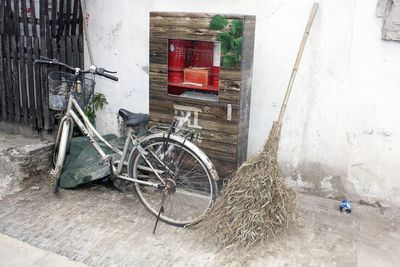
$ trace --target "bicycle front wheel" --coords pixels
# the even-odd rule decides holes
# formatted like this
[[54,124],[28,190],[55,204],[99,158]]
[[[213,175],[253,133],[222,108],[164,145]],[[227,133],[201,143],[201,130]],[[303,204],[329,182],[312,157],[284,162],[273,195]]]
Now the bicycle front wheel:
[[158,216],[161,206],[163,200],[164,203],[164,209],[160,216],[160,220],[176,226],[183,226],[197,223],[208,210],[215,201],[217,196],[217,186],[209,168],[205,163],[208,159],[204,153],[195,153],[191,147],[195,146],[188,141],[184,141],[174,136],[170,136],[170,138],[156,137],[148,139],[141,144],[145,151],[143,154],[136,149],[131,156],[129,162],[129,176],[146,181],[161,184],[160,177],[165,183],[168,188],[161,189],[146,185],[135,183],[135,190],[141,202],[153,215]]
[[54,168],[51,172],[51,177],[54,178],[53,191],[55,195],[58,191],[59,184],[62,171],[65,158],[66,154],[69,149],[69,140],[71,123],[67,120],[65,120],[60,127],[62,128],[58,130],[61,131],[61,135],[58,135],[56,142],[56,144],[55,151],[53,157],[57,158],[54,164]]

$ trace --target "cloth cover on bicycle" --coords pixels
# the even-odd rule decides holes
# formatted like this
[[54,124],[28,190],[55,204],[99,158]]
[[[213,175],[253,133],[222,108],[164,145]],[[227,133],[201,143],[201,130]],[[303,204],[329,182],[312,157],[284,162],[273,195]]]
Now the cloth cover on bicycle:
[[[70,153],[66,160],[60,179],[60,187],[66,189],[71,189],[75,188],[79,185],[100,179],[101,179],[110,175],[110,168],[108,164],[104,166],[100,166],[101,157],[86,137],[76,137],[72,139]],[[102,136],[103,138],[111,144],[121,150],[123,149],[126,137],[118,137],[112,134]],[[99,143],[106,154],[112,155],[113,161],[119,160],[120,156],[100,142]]]

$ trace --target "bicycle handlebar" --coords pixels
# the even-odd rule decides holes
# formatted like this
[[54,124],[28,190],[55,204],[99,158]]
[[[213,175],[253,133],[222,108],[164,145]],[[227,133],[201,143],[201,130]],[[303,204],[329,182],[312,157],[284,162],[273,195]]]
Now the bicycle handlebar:
[[[116,77],[112,75],[108,74],[109,73],[115,73],[117,72],[112,72],[104,69],[102,68],[97,68],[96,70],[96,74],[100,75],[109,79],[111,79],[117,81],[118,81],[118,77]],[[104,72],[109,72],[107,73]]]
[[94,65],[91,65],[88,70],[82,70],[79,68],[75,68],[64,63],[60,62],[56,59],[51,59],[43,58],[41,59],[35,59],[35,64],[50,64],[62,66],[73,71],[75,71],[75,73],[91,73],[96,74],[115,81],[118,81],[118,77],[108,74],[109,73],[117,73],[115,72],[110,71],[103,69],[105,68],[98,68]]

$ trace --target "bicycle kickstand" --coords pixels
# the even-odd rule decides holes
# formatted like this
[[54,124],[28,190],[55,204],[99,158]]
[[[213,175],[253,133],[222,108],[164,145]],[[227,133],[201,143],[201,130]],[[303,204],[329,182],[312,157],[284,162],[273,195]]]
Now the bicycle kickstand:
[[164,208],[165,194],[168,192],[166,191],[164,192],[162,192],[162,198],[161,205],[157,218],[153,231],[153,233],[154,235],[158,224],[158,222],[159,220],[162,212],[164,212]]

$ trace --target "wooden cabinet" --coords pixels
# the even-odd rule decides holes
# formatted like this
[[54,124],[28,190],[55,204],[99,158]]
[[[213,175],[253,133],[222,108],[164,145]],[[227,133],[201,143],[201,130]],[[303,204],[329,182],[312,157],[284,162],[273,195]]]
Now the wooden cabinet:
[[247,152],[248,132],[252,79],[252,72],[254,45],[255,16],[221,14],[150,12],[150,71],[149,75],[150,99],[150,115],[153,123],[170,123],[174,117],[178,119],[188,112],[192,113],[187,126],[195,128],[199,135],[196,144],[204,150],[216,167],[220,177],[225,178],[234,172],[246,158]]

